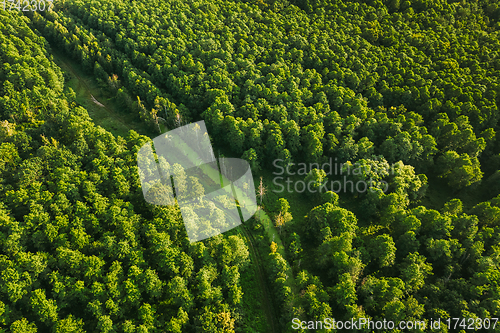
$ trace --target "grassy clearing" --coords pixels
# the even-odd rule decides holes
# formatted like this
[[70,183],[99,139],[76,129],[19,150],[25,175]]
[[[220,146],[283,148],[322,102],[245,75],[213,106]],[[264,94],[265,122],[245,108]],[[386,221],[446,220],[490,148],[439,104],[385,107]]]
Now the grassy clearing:
[[429,176],[428,182],[429,186],[425,196],[421,201],[414,206],[422,205],[429,209],[441,210],[446,202],[452,199],[458,198],[462,201],[464,208],[464,212],[470,209],[480,202],[491,200],[494,196],[490,190],[489,192],[489,184],[488,180],[484,179],[480,182],[475,183],[458,191],[455,191],[445,183],[446,181],[434,175]]
[[428,180],[429,187],[427,188],[426,195],[419,204],[431,209],[440,210],[446,202],[456,197],[452,195],[452,191],[446,183],[445,181],[437,177],[431,176]]
[[[65,76],[70,79],[64,84],[75,92],[76,96],[76,103],[87,109],[89,115],[93,120],[95,124],[104,128],[116,136],[127,137],[130,130],[134,130],[140,134],[152,137],[157,135],[151,132],[137,117],[120,108],[113,97],[108,96],[106,92],[102,89],[94,78],[90,75],[81,70],[81,68],[64,55],[53,51],[54,61],[65,73]],[[104,105],[102,106],[96,103],[92,98],[93,96],[98,103]]]
[[[289,176],[273,174],[273,171],[264,171],[259,174],[263,177],[263,183],[267,191],[265,196],[263,202],[267,210],[273,212],[277,211],[277,207],[275,206],[279,198],[285,198],[290,204],[290,212],[294,219],[288,223],[293,225],[300,224],[311,209],[318,205],[313,199],[308,197],[303,193],[295,192],[293,184],[296,182],[304,180],[305,176]],[[291,192],[286,187],[287,176],[293,182],[290,186]],[[255,177],[254,182],[258,185],[260,181],[260,177]],[[281,184],[285,186],[284,191],[281,186],[276,184]],[[280,179],[276,177],[282,177],[285,179]]]

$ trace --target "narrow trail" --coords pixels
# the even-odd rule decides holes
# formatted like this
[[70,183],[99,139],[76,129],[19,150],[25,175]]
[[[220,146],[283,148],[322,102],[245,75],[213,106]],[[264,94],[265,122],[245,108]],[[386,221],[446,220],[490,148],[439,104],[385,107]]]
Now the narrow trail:
[[96,104],[101,107],[104,107],[105,109],[105,105],[104,105],[98,101],[97,100],[92,94],[90,94],[92,101]]
[[278,327],[274,320],[278,317],[275,311],[274,303],[272,301],[272,294],[268,284],[266,282],[264,272],[264,267],[261,266],[263,261],[259,252],[254,246],[255,240],[245,224],[242,224],[240,228],[249,245],[252,256],[255,260],[255,266],[254,268],[259,279],[259,282],[262,288],[262,292],[264,296],[263,305],[264,303],[266,317],[273,333],[278,332],[276,328]]

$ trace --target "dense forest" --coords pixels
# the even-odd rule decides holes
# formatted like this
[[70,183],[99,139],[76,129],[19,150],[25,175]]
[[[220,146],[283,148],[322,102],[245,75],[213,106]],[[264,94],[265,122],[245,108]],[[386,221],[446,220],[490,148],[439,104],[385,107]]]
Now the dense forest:
[[[200,1],[58,0],[51,10],[0,10],[0,332],[306,332],[292,327],[293,318],[306,322],[332,318],[345,321],[360,319],[424,322],[429,325],[432,319],[473,318],[475,331],[500,331],[494,320],[500,313],[500,146],[499,129],[500,81],[500,1],[404,0],[300,0]],[[255,216],[241,227],[199,242],[189,242],[178,205],[156,206],[144,201],[137,166],[137,153],[141,146],[165,131],[203,119],[218,156],[241,157],[250,163],[260,207]],[[98,121],[91,109],[83,100],[73,83],[78,75],[61,67],[68,62],[93,81],[103,97],[101,101],[117,110],[115,117],[145,126],[141,134],[132,129],[124,135],[113,134],[114,128]],[[316,165],[302,173],[286,175],[295,182],[305,181],[318,191],[279,191],[276,182],[276,160],[283,166]],[[371,182],[365,191],[333,191],[326,185],[343,177],[320,168],[333,158],[348,175],[342,181]],[[466,331],[466,325],[442,325],[433,332]],[[399,328],[375,331],[403,332]]]

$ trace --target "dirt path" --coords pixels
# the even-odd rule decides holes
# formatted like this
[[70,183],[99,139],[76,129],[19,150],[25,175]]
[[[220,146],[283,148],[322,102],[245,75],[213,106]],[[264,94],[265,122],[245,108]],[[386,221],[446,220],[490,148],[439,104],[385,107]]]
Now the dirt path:
[[92,101],[96,104],[101,107],[105,107],[103,104],[96,100],[96,99],[91,93],[90,97],[91,96]]

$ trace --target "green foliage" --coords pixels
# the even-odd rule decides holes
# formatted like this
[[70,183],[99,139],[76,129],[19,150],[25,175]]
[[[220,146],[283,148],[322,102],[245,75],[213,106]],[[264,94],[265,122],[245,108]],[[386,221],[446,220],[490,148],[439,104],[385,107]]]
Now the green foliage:
[[326,173],[323,169],[317,170],[319,169],[313,168],[307,175],[304,180],[304,181],[308,187],[306,193],[309,195],[313,195],[318,197],[321,196],[322,186],[325,184],[326,180]]
[[351,236],[354,236],[357,226],[357,219],[353,213],[343,208],[333,206],[331,203],[327,203],[314,208],[308,215],[304,224],[304,230],[305,234],[316,239],[321,239],[321,230],[326,227],[329,227],[332,231],[333,235],[338,235],[344,232]]
[[[29,18],[2,10],[0,28],[0,57],[5,64],[0,71],[3,86],[0,90],[0,197],[0,326],[14,332],[149,332],[162,331],[185,332],[191,319],[207,314],[204,307],[211,307],[208,318],[217,317],[215,330],[234,332],[236,320],[232,315],[240,310],[243,292],[240,286],[240,272],[248,265],[249,253],[245,240],[237,235],[220,236],[218,241],[197,245],[189,242],[177,207],[151,207],[144,202],[137,172],[136,152],[148,138],[131,131],[126,138],[116,137],[102,128],[95,126],[85,109],[66,99],[69,95],[63,93],[64,80],[60,70],[50,59],[48,44],[28,27]],[[84,57],[83,66],[93,68],[103,81],[112,65],[105,62],[90,67],[89,57]],[[188,176],[175,184],[202,195],[203,187]],[[147,97],[137,99],[136,107],[142,110],[146,120],[150,121],[147,104],[151,102]],[[171,112],[174,107],[165,99],[154,99],[156,110]],[[35,13],[32,18],[35,23],[46,19]],[[48,12],[46,17],[57,18],[56,12]],[[100,45],[94,40],[93,47]]]
[[389,235],[384,234],[373,238],[370,244],[368,249],[371,253],[372,261],[378,262],[379,267],[385,267],[394,264],[396,255],[396,248],[395,244],[393,240]]
[[[20,333],[35,333],[37,332],[37,328],[34,323],[30,323],[24,318],[20,319],[22,320],[18,320],[12,323],[10,327],[11,332]],[[59,330],[58,330],[57,332],[64,332]]]
[[[189,244],[177,206],[153,207],[144,202],[137,173],[136,151],[149,139],[134,132],[122,139],[96,126],[65,83],[62,72],[51,60],[51,47],[75,59],[124,108],[148,125],[152,134],[204,118],[215,145],[247,160],[256,174],[280,159],[285,166],[292,162],[317,163],[305,179],[316,190],[336,176],[319,169],[330,158],[358,172],[349,175],[348,180],[372,182],[365,193],[340,194],[329,192],[302,198],[312,208],[305,218],[295,213],[294,200],[273,196],[269,208],[281,218],[287,234],[284,250],[270,254],[266,270],[277,302],[283,331],[288,331],[291,318],[312,319],[335,316],[347,319],[361,317],[413,320],[434,317],[488,317],[499,312],[499,233],[498,138],[499,72],[499,6],[496,2],[397,1],[288,1],[212,2],[144,1],[140,2],[79,0],[56,2],[56,10],[37,13],[0,12],[0,220],[0,324],[14,332],[161,332],[233,332],[253,329],[239,326],[245,313],[240,279],[251,261],[245,239],[238,235],[224,235],[196,244]],[[180,175],[175,181],[180,193],[204,194],[203,186],[174,164]],[[482,178],[487,193],[478,195]],[[375,188],[387,181],[387,190]],[[436,175],[449,185],[441,187]]]
[[437,165],[441,173],[440,177],[446,179],[450,187],[458,190],[463,188],[482,179],[482,173],[478,159],[475,157],[471,157],[465,153],[461,155],[454,151],[450,150],[438,158]]
[[405,259],[401,269],[401,276],[403,280],[408,291],[413,292],[418,290],[424,286],[426,277],[432,274],[432,265],[425,263],[425,257],[420,255],[417,253],[410,253]]
[[259,172],[261,169],[257,154],[255,150],[256,149],[251,148],[247,150],[246,150],[241,157],[243,159],[249,162],[252,172]]

